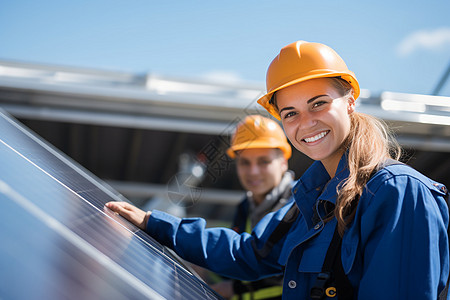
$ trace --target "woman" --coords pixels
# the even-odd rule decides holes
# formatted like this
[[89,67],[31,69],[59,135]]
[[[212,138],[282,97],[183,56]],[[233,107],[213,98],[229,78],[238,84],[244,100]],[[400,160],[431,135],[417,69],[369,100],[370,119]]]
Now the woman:
[[294,186],[293,193],[299,212],[285,234],[273,241],[273,233],[292,208],[287,206],[261,220],[251,234],[237,234],[222,228],[205,229],[205,221],[201,219],[178,219],[161,212],[145,213],[126,204],[108,203],[108,207],[128,218],[162,243],[172,248],[184,258],[221,274],[243,280],[253,280],[284,272],[283,299],[348,299],[436,299],[445,286],[449,271],[449,254],[447,234],[448,210],[444,197],[446,188],[409,167],[398,163],[389,163],[391,158],[398,159],[400,151],[381,123],[373,118],[355,111],[355,102],[359,94],[359,86],[356,78],[336,52],[323,44],[299,41],[284,47],[270,65],[267,74],[267,94],[257,101],[268,110],[271,115],[281,120],[286,134],[294,147],[315,161]]

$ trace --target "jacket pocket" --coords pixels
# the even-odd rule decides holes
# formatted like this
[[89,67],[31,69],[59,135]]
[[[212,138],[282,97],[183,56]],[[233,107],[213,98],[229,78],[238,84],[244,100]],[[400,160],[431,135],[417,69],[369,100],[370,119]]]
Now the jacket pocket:
[[353,267],[355,261],[358,245],[358,241],[354,240],[346,242],[344,238],[341,250],[341,254],[342,264],[345,274],[348,274]]
[[317,273],[321,272],[326,253],[328,249],[329,243],[325,242],[315,243],[304,249],[299,266],[298,271],[301,272],[313,273]]
[[337,223],[333,221],[325,224],[320,233],[300,245],[302,252],[301,259],[299,265],[298,272],[306,272],[317,273],[321,272],[322,266],[329,246],[332,239],[336,224]]
[[[300,272],[306,272],[317,273],[321,272],[324,261],[333,236],[335,226],[326,226],[320,234],[309,241],[304,243],[301,247],[302,249],[302,254],[298,270]],[[358,238],[348,236],[344,235],[341,248],[341,257],[343,268],[346,274],[348,274],[352,268],[355,261],[359,242]]]

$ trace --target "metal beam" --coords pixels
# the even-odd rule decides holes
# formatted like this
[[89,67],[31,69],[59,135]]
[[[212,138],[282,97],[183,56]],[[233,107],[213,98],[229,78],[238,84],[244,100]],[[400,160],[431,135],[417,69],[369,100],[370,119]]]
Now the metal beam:
[[[156,196],[167,198],[169,198],[168,193],[168,186],[160,184],[140,183],[132,182],[116,181],[106,180],[105,182],[120,193],[127,198],[140,198],[149,199]],[[200,204],[215,204],[235,206],[242,200],[244,193],[243,191],[236,191],[213,189],[201,189],[201,195],[198,200]]]

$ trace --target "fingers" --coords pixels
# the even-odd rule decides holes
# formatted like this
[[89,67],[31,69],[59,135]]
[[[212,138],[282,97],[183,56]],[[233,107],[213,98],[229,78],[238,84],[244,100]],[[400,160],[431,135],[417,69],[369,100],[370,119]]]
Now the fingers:
[[114,212],[117,213],[135,225],[144,230],[146,225],[145,220],[147,219],[146,215],[147,215],[145,212],[138,208],[126,202],[109,202],[105,204],[105,206]]
[[104,205],[113,211],[116,212],[124,211],[122,210],[129,209],[127,210],[131,209],[127,206],[132,206],[126,202],[109,202]]

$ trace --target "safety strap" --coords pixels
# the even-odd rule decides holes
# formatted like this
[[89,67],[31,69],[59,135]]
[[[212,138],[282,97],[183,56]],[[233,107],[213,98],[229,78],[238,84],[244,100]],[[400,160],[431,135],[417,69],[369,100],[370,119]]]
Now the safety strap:
[[299,213],[299,210],[295,202],[292,206],[288,211],[280,222],[274,230],[262,248],[258,249],[254,243],[253,248],[256,255],[258,259],[266,258],[270,252],[275,244],[280,241],[281,238],[284,237],[291,227],[293,222],[295,221]]
[[339,296],[339,300],[349,300],[353,298],[353,288],[344,271],[340,257],[341,257],[341,251],[342,239],[338,231],[338,227],[336,226],[331,242],[326,254],[322,268],[321,273],[318,274],[316,281],[310,292],[311,299],[317,300],[324,299],[325,296],[334,297],[337,293]]

